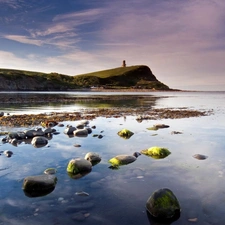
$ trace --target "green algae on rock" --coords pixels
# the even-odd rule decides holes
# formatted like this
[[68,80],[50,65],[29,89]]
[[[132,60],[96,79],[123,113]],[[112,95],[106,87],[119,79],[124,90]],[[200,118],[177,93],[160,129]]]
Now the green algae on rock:
[[126,165],[131,163],[135,161],[136,161],[137,157],[141,154],[137,152],[136,152],[132,155],[119,155],[114,157],[109,160],[109,163],[111,163],[112,167],[109,168],[119,168],[119,166]]
[[146,208],[149,213],[154,217],[162,220],[171,219],[175,217],[179,216],[181,209],[180,205],[178,200],[174,194],[170,189],[166,188],[162,188],[155,191],[149,198],[146,203]]
[[134,133],[131,131],[127,129],[123,129],[117,133],[119,136],[125,139],[129,139]]
[[88,161],[88,160],[80,158],[76,158],[78,159],[74,159],[70,160],[67,166],[67,172],[76,175],[74,174],[78,174],[84,172],[90,172],[92,170],[92,166],[91,162]]
[[166,157],[172,153],[166,148],[155,146],[150,148],[149,148],[145,150],[141,150],[141,153],[145,155],[150,156],[153,158],[157,159],[161,159]]

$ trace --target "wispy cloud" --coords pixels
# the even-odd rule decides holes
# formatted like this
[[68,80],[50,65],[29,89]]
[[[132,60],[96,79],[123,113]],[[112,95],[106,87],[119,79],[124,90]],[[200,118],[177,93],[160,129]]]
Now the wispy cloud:
[[26,44],[30,44],[40,46],[43,44],[43,41],[39,40],[37,40],[30,38],[26,36],[16,35],[4,35],[6,36],[2,36],[6,39],[15,41]]

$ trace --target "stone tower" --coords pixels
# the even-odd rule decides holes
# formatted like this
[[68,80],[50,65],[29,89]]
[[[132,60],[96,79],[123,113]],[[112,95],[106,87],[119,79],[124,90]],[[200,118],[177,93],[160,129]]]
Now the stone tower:
[[126,67],[126,62],[127,61],[123,60],[122,65],[122,67]]

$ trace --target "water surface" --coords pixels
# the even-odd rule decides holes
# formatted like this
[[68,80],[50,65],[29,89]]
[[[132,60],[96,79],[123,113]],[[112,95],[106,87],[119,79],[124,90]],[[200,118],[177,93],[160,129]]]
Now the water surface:
[[[106,118],[100,117],[90,122],[90,126],[97,126],[87,138],[69,137],[63,133],[65,128],[55,127],[60,134],[54,136],[44,148],[35,148],[31,145],[23,142],[18,147],[1,143],[0,151],[11,150],[15,153],[11,158],[0,155],[0,182],[1,186],[0,199],[0,224],[64,224],[77,223],[78,218],[85,214],[82,224],[105,224],[109,225],[120,224],[156,224],[149,221],[145,209],[145,204],[150,195],[157,189],[166,187],[172,190],[179,200],[182,210],[180,218],[172,224],[194,224],[188,219],[197,219],[196,224],[207,224],[219,225],[224,224],[225,194],[224,190],[225,182],[224,178],[225,172],[225,144],[224,140],[225,126],[224,111],[225,113],[224,93],[200,92],[156,92],[147,94],[149,98],[139,101],[135,100],[110,102],[100,102],[108,107],[129,106],[138,107],[150,104],[156,108],[181,108],[186,107],[191,109],[206,110],[213,109],[215,114],[197,118],[173,119],[165,119],[158,121],[147,120],[137,123],[135,116],[129,116],[125,118]],[[54,191],[47,196],[34,198],[30,198],[24,195],[22,188],[23,179],[27,176],[42,174],[45,169],[50,167],[57,168],[57,174],[58,182]],[[133,163],[125,166],[121,166],[119,170],[109,170],[109,159],[119,154],[130,154],[153,146],[159,146],[168,148],[173,153],[166,158],[158,160],[142,155]],[[71,158],[82,157],[89,151],[98,152],[103,159],[98,165],[94,166],[92,172],[82,178],[74,180],[69,177],[66,172],[67,164]],[[1,111],[15,113],[33,111],[33,113],[60,110],[77,110],[90,107],[98,107],[98,101],[90,102],[83,101],[81,105],[65,105],[61,104],[36,106],[23,106],[17,105],[10,109],[3,105]],[[134,135],[128,140],[122,139],[116,133],[123,128],[133,131]],[[169,124],[170,128],[153,131],[145,129],[157,123]],[[192,157],[195,154],[203,154],[209,157],[205,160],[198,160]],[[64,121],[64,125],[77,125],[80,121]],[[90,196],[79,196],[74,193],[82,191],[88,192]],[[90,95],[92,93],[63,93],[78,96]],[[100,134],[104,135],[102,139],[95,138],[92,134]],[[105,93],[109,95],[121,95],[125,93]],[[178,131],[183,133],[171,135],[171,131]],[[73,144],[80,144],[81,148],[76,148]],[[143,93],[133,93],[130,95],[143,95]]]

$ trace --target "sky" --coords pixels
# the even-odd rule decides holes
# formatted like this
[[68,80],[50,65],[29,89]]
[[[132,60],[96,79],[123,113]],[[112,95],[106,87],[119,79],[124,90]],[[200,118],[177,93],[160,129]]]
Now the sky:
[[109,69],[122,66],[122,60],[126,60],[127,66],[138,65],[146,65],[150,68],[157,79],[170,87],[184,90],[217,91],[225,91],[225,0],[115,0],[111,1],[101,0],[0,0],[0,68],[17,69],[49,73],[54,72],[69,75],[75,75]]

